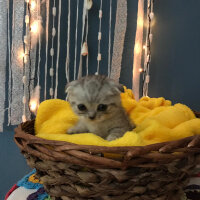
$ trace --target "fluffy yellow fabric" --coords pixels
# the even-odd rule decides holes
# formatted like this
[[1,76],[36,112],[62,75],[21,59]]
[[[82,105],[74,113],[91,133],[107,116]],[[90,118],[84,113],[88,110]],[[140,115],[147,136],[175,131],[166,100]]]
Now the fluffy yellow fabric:
[[52,140],[65,141],[77,144],[105,146],[141,146],[161,142],[174,140],[197,134],[200,134],[200,119],[197,119],[192,111],[186,106],[182,104],[176,104],[172,106],[170,101],[166,100],[163,98],[155,98],[143,97],[137,102],[134,98],[134,96],[131,90],[125,88],[125,92],[121,94],[122,105],[130,117],[137,126],[133,131],[126,132],[124,136],[113,141],[107,141],[91,133],[86,133],[70,135],[66,133],[68,128],[72,127],[77,122],[78,118],[73,112],[68,102],[59,99],[49,100],[42,102],[38,110],[35,126],[36,134],[39,137]]

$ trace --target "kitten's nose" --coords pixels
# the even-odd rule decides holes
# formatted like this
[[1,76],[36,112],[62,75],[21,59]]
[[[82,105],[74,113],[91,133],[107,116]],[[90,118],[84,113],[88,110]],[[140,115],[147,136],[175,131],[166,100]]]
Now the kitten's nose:
[[94,120],[96,116],[96,113],[94,112],[90,112],[89,115],[89,119]]
[[95,116],[90,116],[88,117],[92,120],[95,119]]

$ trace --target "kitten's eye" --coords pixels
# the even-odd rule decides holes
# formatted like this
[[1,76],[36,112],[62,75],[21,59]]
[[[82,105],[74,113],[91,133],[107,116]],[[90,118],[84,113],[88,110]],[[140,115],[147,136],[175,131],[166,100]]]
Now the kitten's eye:
[[87,110],[86,106],[84,104],[80,104],[77,106],[80,111],[84,111]]
[[98,111],[105,111],[107,109],[107,105],[103,104],[99,104],[97,108]]

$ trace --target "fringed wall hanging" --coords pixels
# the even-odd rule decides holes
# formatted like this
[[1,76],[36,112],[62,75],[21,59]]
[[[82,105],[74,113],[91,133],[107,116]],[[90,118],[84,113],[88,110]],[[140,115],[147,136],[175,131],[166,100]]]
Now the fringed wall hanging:
[[121,70],[121,66],[122,58],[124,43],[125,34],[127,26],[127,1],[123,0],[118,0],[117,3],[116,20],[115,25],[114,36],[113,51],[112,60],[111,73],[110,77],[113,79],[117,81],[119,81]]
[[[60,91],[64,91],[65,84],[84,75],[95,73],[103,73],[117,81],[119,81],[121,70],[122,57],[124,49],[124,44],[125,34],[127,30],[127,0],[109,1],[105,1],[101,0],[97,1],[87,0],[82,1],[78,0],[74,1],[38,0],[26,0],[4,1],[0,0],[0,37],[3,38],[0,44],[1,49],[5,49],[0,56],[1,73],[0,74],[0,87],[1,91],[0,102],[0,131],[2,131],[4,119],[8,120],[8,125],[15,125],[30,119],[35,115],[39,106],[41,100],[45,100],[49,98],[60,98]],[[148,95],[150,48],[152,39],[151,24],[153,17],[153,0],[148,0],[147,19],[147,34],[144,49],[144,66],[141,65],[143,26],[144,22],[143,15],[145,15],[144,8],[144,0],[138,0],[138,18],[134,52],[133,79],[133,86],[137,100],[140,92],[138,78],[141,74],[137,71],[143,71],[144,79],[143,94]],[[89,16],[91,17],[90,22],[95,21],[96,31],[93,25],[89,24]],[[88,66],[93,58],[93,65]],[[91,42],[90,36],[96,39]],[[134,53],[138,48],[140,53]],[[5,110],[8,115],[5,118]],[[117,14],[113,19],[114,13]],[[137,74],[135,79],[135,70]],[[94,45],[97,47],[95,51]],[[7,88],[5,93],[5,86]]]
[[24,1],[20,0],[16,0],[14,1],[13,2],[13,11],[12,16],[13,14],[13,19],[12,24],[13,22],[12,39],[12,56],[11,60],[12,80],[12,95],[11,100],[12,98],[11,105],[11,124],[13,125],[21,123],[23,114],[23,94],[24,96],[23,87],[23,82],[22,84],[23,76],[23,62],[25,54],[24,53],[23,42],[22,37],[23,39],[24,18]]
[[[3,127],[4,115],[5,96],[5,92],[6,74],[6,62],[7,44],[7,4],[8,2],[4,0],[0,0],[0,36],[1,40],[0,45],[0,49],[5,51],[1,51],[0,56],[0,65],[1,69],[0,78],[0,89],[1,93],[0,98],[0,133],[3,129],[1,128]],[[3,37],[3,41],[2,39]]]

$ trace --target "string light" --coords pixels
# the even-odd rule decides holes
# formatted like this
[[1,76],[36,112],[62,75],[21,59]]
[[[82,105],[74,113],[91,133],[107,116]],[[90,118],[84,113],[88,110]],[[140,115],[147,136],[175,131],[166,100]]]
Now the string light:
[[140,73],[143,72],[143,68],[139,68],[139,71]]
[[134,52],[137,54],[139,54],[141,51],[141,45],[138,43],[136,43],[134,48]]
[[33,10],[36,8],[36,2],[32,0],[30,5],[30,9]]
[[137,22],[137,26],[135,38],[134,54],[133,67],[133,81],[132,86],[133,84],[133,90],[135,97],[136,100],[139,100],[140,94],[140,89],[139,91],[140,85],[140,73],[142,72],[141,67],[142,56],[143,42],[143,33],[144,19],[143,21],[144,15],[144,0],[138,0],[138,7]]
[[[148,86],[150,81],[149,68],[150,63],[151,59],[151,44],[153,39],[152,28],[153,22],[155,21],[154,18],[155,18],[153,10],[153,0],[148,0],[147,9],[147,28],[146,39],[146,43],[143,47],[144,51],[145,50],[144,61],[144,65],[143,82],[143,96],[148,96]],[[145,45],[145,48],[144,47]]]
[[36,99],[31,99],[29,103],[30,109],[34,114],[37,110],[38,108],[39,103],[38,105],[38,100]]
[[31,98],[29,102],[29,107],[32,113],[33,112],[35,114],[36,114],[39,107],[40,97],[40,87],[41,86],[37,85],[34,90],[32,94]]
[[39,31],[39,24],[38,20],[35,20],[31,25],[31,32],[34,33],[38,33]]

